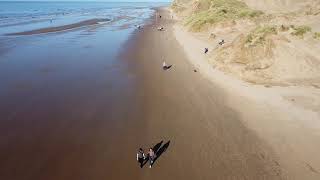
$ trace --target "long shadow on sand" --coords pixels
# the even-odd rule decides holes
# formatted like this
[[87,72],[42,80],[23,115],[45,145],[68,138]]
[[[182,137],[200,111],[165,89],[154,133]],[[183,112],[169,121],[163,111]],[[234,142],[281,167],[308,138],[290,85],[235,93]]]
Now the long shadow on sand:
[[167,65],[169,66],[165,66],[164,65],[163,70],[168,70],[174,65]]
[[163,141],[160,142],[153,147],[154,153],[155,151],[156,156],[154,160],[154,164],[160,156],[167,150],[170,144],[170,141],[169,141],[162,145]]
[[[162,141],[158,143],[151,149],[153,149],[156,155],[155,159],[154,160],[153,164],[155,164],[155,163],[160,156],[167,150],[170,144],[170,141],[169,141],[164,144],[163,145],[163,141]],[[141,166],[141,168],[149,161],[149,157],[147,157]]]

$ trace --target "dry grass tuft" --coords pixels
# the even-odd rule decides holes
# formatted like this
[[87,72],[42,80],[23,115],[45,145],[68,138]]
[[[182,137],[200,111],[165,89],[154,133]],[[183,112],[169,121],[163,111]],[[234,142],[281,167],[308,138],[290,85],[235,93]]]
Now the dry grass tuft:
[[320,32],[315,32],[313,36],[315,39],[319,39],[320,41]]
[[299,26],[297,27],[293,27],[293,31],[294,30],[291,34],[291,35],[298,36],[302,38],[304,37],[304,34],[311,31],[311,27],[307,26]]
[[185,25],[189,26],[191,30],[196,31],[200,31],[205,25],[209,25],[224,21],[230,20],[234,20],[244,18],[254,18],[259,16],[263,14],[261,11],[258,11],[250,9],[245,3],[237,0],[199,0],[197,3],[197,7],[201,10],[195,10],[195,13],[193,14],[185,20]]
[[248,46],[255,46],[259,44],[263,44],[266,40],[266,38],[268,35],[277,34],[277,28],[274,26],[260,26],[258,27],[248,34],[246,39],[245,44]]

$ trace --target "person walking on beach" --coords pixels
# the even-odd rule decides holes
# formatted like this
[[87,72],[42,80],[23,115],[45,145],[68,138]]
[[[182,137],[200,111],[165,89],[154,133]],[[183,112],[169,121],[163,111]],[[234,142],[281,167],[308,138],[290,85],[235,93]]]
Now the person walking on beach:
[[163,62],[163,66],[162,64],[164,71],[167,67],[166,62],[164,61]]
[[137,157],[136,157],[139,164],[140,162],[140,166],[142,169],[144,161],[146,158],[146,157],[142,148],[139,148],[138,152],[137,153]]
[[207,54],[208,52],[208,48],[205,48],[204,53]]
[[151,168],[154,162],[156,154],[155,156],[155,153],[152,148],[149,148],[149,153],[148,151],[149,159],[149,168]]

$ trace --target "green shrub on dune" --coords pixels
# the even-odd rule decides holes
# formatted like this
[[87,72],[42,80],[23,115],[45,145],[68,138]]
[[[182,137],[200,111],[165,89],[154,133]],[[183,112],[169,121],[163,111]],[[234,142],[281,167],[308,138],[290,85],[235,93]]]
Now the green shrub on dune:
[[303,37],[305,33],[309,32],[311,31],[311,27],[307,26],[300,26],[296,27],[293,27],[293,31],[294,30],[291,34],[296,36]]
[[173,2],[173,5],[172,3],[171,8],[176,12],[180,12],[186,9],[185,8],[185,7],[182,6],[175,2]]
[[[186,19],[185,24],[189,26],[193,31],[199,31],[204,26],[208,24],[213,24],[224,21],[230,20],[234,20],[244,18],[253,18],[261,15],[263,13],[260,11],[258,11],[250,9],[245,3],[237,0],[202,0],[198,1],[199,7],[201,7],[201,11],[195,13]],[[207,10],[206,8],[202,7],[207,7]]]
[[315,39],[320,39],[320,32],[315,32],[313,36]]
[[246,44],[251,45],[249,46],[254,46],[258,44],[263,44],[265,42],[266,38],[268,35],[277,34],[277,28],[274,26],[259,26],[251,32],[249,34],[246,39]]

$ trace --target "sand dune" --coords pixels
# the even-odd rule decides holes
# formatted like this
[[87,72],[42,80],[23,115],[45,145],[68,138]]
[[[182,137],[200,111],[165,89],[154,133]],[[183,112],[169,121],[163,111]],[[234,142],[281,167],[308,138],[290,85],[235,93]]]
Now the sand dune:
[[272,13],[273,12],[292,12],[305,9],[306,8],[314,6],[316,4],[320,5],[318,0],[243,0],[248,6],[252,8],[261,10]]
[[[288,174],[290,179],[319,179],[320,160],[312,155],[319,146],[317,143],[319,138],[320,98],[319,88],[320,84],[320,1],[276,0],[255,1],[245,0],[246,5],[242,4],[235,0],[230,0],[227,4],[222,0],[211,0],[189,1],[175,0],[172,8],[172,12],[178,21],[175,27],[176,38],[184,49],[190,60],[197,70],[211,81],[214,85],[224,88],[231,100],[231,106],[243,113],[243,117],[247,117],[245,123],[254,130],[270,144],[280,157],[282,166]],[[244,100],[236,101],[237,97],[246,97],[256,104],[244,109]],[[261,110],[255,119],[250,118],[260,106],[270,106],[268,112]],[[246,15],[257,10],[263,10],[261,14]],[[217,44],[222,38],[226,42],[222,45]],[[209,52],[204,55],[204,48],[209,48]],[[270,118],[278,113],[278,117]],[[209,7],[207,2],[213,2]]]
[[[277,1],[269,0],[259,1],[245,0],[245,4],[238,3],[239,1],[233,0],[226,4],[221,1],[216,0],[190,1],[183,1],[179,0],[174,2],[179,6],[184,7],[184,10],[178,11],[174,9],[183,21],[183,25],[187,22],[187,29],[199,31],[195,34],[207,43],[216,45],[211,48],[208,60],[214,67],[245,81],[257,84],[288,86],[286,85],[296,85],[320,87],[320,40],[319,36],[320,28],[320,1],[310,0],[306,1],[298,0],[281,0]],[[254,16],[243,16],[242,13],[253,12],[257,9],[263,10],[263,14],[257,14]],[[227,43],[221,47],[216,46],[219,39],[224,39]],[[224,15],[219,14],[220,10],[216,12],[217,7],[225,11]],[[207,13],[206,17],[200,13]],[[240,12],[232,12],[236,10]]]

